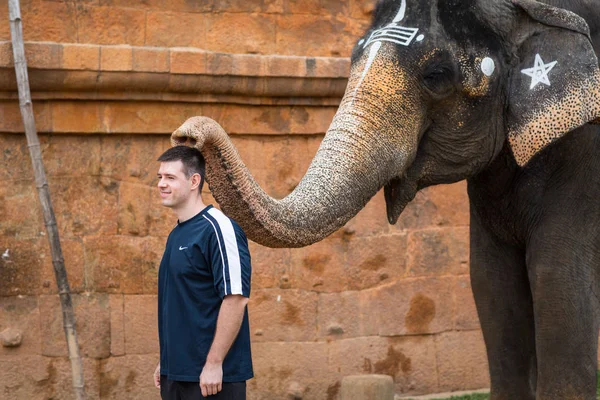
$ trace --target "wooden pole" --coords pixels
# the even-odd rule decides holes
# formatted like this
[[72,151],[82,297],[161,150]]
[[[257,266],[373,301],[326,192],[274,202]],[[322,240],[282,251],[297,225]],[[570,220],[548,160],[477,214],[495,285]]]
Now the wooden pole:
[[19,0],[8,0],[9,15],[15,70],[17,79],[20,107],[29,149],[34,171],[36,187],[38,192],[51,251],[52,259],[61,305],[63,317],[63,324],[71,363],[73,387],[76,400],[86,400],[84,383],[82,361],[80,354],[75,325],[75,318],[67,276],[55,217],[49,192],[48,184],[43,163],[40,146],[35,124],[31,99],[24,48]]

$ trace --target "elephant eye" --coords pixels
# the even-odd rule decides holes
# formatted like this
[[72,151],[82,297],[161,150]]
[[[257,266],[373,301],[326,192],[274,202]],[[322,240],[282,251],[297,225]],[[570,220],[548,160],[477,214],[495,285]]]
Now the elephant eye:
[[455,89],[458,78],[457,70],[453,64],[447,60],[434,60],[426,66],[423,72],[423,82],[425,87],[436,96],[445,96],[451,93]]

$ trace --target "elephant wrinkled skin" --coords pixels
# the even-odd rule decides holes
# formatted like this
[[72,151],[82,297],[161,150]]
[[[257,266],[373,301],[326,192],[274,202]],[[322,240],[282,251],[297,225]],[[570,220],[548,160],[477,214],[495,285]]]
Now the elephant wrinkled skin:
[[600,75],[597,56],[600,46],[600,5],[597,0],[451,0],[379,0],[371,26],[353,49],[349,83],[339,108],[306,175],[292,193],[281,201],[271,198],[255,183],[224,131],[212,119],[192,117],[171,136],[174,145],[193,142],[207,158],[207,179],[219,205],[242,225],[252,240],[273,247],[301,247],[323,239],[350,220],[383,186],[389,222],[394,224],[405,207],[423,187],[467,179],[471,214],[471,281],[489,359],[492,399],[595,399],[599,319],[600,219],[600,127],[592,124],[600,122]]

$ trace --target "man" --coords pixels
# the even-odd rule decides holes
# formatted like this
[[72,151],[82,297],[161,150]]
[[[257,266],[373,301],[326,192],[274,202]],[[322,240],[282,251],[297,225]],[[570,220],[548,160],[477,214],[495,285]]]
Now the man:
[[198,150],[185,146],[177,146],[169,149],[159,157],[158,185],[162,204],[172,209],[178,217],[177,225],[169,235],[159,271],[158,306],[160,361],[154,373],[154,380],[163,400],[211,399],[218,400],[246,400],[246,380],[253,378],[247,305],[250,289],[251,265],[246,236],[239,226],[217,209],[204,204],[201,193],[205,175],[204,158]]

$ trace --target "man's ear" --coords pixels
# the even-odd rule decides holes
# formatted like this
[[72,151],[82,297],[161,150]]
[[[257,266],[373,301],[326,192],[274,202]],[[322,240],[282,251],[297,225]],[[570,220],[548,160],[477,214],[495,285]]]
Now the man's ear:
[[191,188],[192,191],[197,190],[202,181],[202,179],[199,173],[194,173],[191,178],[192,187]]
[[520,19],[514,36],[517,47],[518,62],[512,67],[509,87],[507,124],[508,130],[508,140],[514,156],[518,164],[523,166],[536,154],[546,146],[562,137],[566,133],[591,121],[600,122],[600,72],[596,55],[593,49],[587,24],[582,18],[571,12],[531,0],[512,0],[525,17]]

